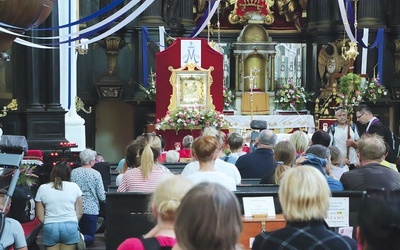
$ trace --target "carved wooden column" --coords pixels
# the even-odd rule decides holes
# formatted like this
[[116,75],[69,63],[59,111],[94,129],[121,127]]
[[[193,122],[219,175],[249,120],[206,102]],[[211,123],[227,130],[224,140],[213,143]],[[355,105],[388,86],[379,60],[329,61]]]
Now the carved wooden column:
[[[383,15],[385,7],[384,1],[378,0],[359,0],[358,3],[358,23],[360,27],[381,27],[385,25],[385,23],[383,19]],[[400,13],[397,13],[397,15],[400,14]]]
[[[59,50],[43,50],[45,54],[46,61],[50,62],[49,63],[49,67],[51,67],[47,72],[45,76],[46,88],[45,86],[46,93],[44,102],[47,110],[62,109],[60,102],[60,83],[59,54]],[[45,24],[46,27],[56,27],[58,24],[58,12],[57,8],[54,8],[53,13],[46,21]],[[56,29],[52,31],[48,31],[46,35],[49,36],[57,36],[58,32]]]
[[[157,0],[152,3],[141,15],[141,17],[139,23],[142,25],[156,26],[163,25],[165,24],[164,20],[162,16],[163,6],[163,2],[165,1]],[[142,3],[146,1],[144,0],[140,1],[142,2]]]
[[[44,101],[45,87],[45,79],[44,77],[50,69],[46,69],[46,64],[44,58],[44,50],[36,49],[28,49],[26,56],[26,63],[30,66],[26,68],[26,102],[26,110],[44,110],[44,104],[41,102]],[[39,31],[32,31],[32,37],[40,36]],[[42,42],[36,39],[32,39],[33,43],[40,43]]]
[[180,6],[181,20],[181,24],[182,24],[186,27],[192,27],[194,26],[193,17],[193,1],[185,1],[187,0],[183,1],[182,2]]
[[332,9],[332,1],[328,0],[319,0],[317,1],[316,10],[316,23],[317,27],[331,27],[332,23],[333,12]]

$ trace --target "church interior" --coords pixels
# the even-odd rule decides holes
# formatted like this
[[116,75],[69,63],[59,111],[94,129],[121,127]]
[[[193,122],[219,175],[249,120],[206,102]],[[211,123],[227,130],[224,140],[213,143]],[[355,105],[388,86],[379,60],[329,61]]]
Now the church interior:
[[[155,75],[169,66],[167,61],[157,62],[157,54],[166,49],[178,39],[204,39],[210,47],[222,54],[222,71],[213,71],[214,84],[222,85],[233,100],[224,111],[221,88],[213,96],[217,110],[236,117],[231,119],[236,125],[236,130],[250,130],[249,123],[253,116],[278,115],[284,111],[290,114],[311,115],[317,127],[319,118],[332,118],[332,103],[328,99],[337,99],[340,77],[350,72],[360,75],[363,87],[372,79],[377,79],[385,88],[387,93],[374,100],[361,100],[374,106],[374,111],[392,130],[398,133],[398,90],[400,86],[399,32],[400,20],[397,14],[400,6],[396,1],[387,1],[383,4],[379,0],[347,1],[340,5],[337,1],[320,0],[264,1],[243,0],[219,1],[140,1],[142,2],[101,0],[89,2],[78,1],[64,5],[57,1],[42,20],[26,21],[6,17],[1,22],[4,29],[15,32],[1,33],[2,39],[0,70],[0,102],[4,108],[3,116],[0,121],[4,135],[24,135],[31,148],[51,152],[63,141],[76,142],[78,151],[86,147],[95,149],[104,154],[109,161],[114,162],[121,158],[125,147],[132,139],[141,134],[163,117],[165,112],[159,105],[169,98],[157,92],[156,97],[145,94],[150,85],[164,80],[164,76]],[[304,102],[280,102],[276,95],[279,87],[290,84],[304,93]],[[69,38],[75,31],[76,37],[61,43],[55,39],[43,40],[44,37]],[[25,26],[26,33],[8,27],[7,22],[12,26]],[[38,9],[19,11],[34,17]],[[7,107],[15,99],[18,105],[11,109]],[[64,8],[72,10],[69,14],[59,10]],[[18,5],[12,7],[18,14]],[[74,20],[77,25],[69,25]]]
[[[126,0],[59,1],[47,0],[12,1],[3,0],[0,4],[0,138],[26,138],[20,142],[45,164],[39,170],[45,178],[59,159],[69,158],[74,165],[79,153],[88,147],[100,153],[114,166],[124,157],[127,146],[140,135],[153,132],[165,140],[165,151],[180,148],[182,140],[187,134],[197,138],[203,126],[216,126],[226,133],[235,132],[245,137],[253,130],[272,129],[278,136],[278,141],[287,140],[292,131],[301,130],[311,136],[316,130],[324,130],[336,121],[335,108],[343,106],[349,111],[349,119],[356,123],[361,135],[368,127],[359,123],[355,113],[357,106],[365,104],[371,107],[374,115],[396,135],[400,133],[400,1],[396,0]],[[126,205],[118,195],[111,194],[108,198],[115,209]],[[284,218],[280,217],[267,226],[271,230],[284,226]],[[109,241],[107,249],[114,249],[121,240]],[[110,227],[116,237],[126,228]],[[247,235],[240,239],[246,244],[249,237],[258,233],[246,231]],[[273,190],[274,200],[278,199],[276,190]],[[142,201],[149,197],[132,197]],[[0,186],[5,183],[0,176]],[[357,202],[362,197],[357,193]],[[265,229],[265,219],[261,224]]]

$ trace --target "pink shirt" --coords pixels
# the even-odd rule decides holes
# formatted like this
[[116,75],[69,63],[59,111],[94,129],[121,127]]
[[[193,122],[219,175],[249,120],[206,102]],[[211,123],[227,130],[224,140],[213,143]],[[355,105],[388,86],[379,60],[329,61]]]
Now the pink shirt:
[[157,166],[155,166],[150,174],[147,179],[144,179],[140,168],[134,168],[128,171],[123,175],[121,183],[117,191],[120,192],[153,192],[157,184],[161,181],[173,175],[173,174],[164,170]]
[[[118,250],[132,250],[130,249],[139,250],[145,250],[145,249],[142,243],[139,238],[129,238],[127,239],[119,245]],[[156,238],[161,247],[172,247],[175,245],[176,241],[176,239],[174,238],[163,236],[156,236]]]

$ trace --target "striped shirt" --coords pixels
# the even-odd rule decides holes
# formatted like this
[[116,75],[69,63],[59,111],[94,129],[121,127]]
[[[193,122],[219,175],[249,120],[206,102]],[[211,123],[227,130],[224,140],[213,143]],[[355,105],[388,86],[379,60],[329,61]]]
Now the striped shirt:
[[157,184],[161,181],[169,177],[173,176],[173,174],[163,169],[158,166],[154,166],[152,171],[146,180],[144,179],[140,167],[129,170],[123,175],[121,183],[117,191],[120,192],[153,192]]

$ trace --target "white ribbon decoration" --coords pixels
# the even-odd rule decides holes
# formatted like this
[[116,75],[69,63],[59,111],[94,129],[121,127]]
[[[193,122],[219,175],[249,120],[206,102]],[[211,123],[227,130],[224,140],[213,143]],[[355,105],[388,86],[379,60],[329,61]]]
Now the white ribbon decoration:
[[208,24],[210,20],[216,11],[219,5],[220,1],[221,0],[216,0],[213,6],[213,7],[208,14],[208,15],[206,19],[202,24],[199,29],[192,38],[194,38],[202,32],[207,24]]
[[344,1],[342,0],[338,0],[339,8],[342,19],[344,26],[344,27],[349,38],[352,42],[357,42],[351,30],[349,22],[347,16],[346,10],[344,5]]
[[[16,33],[4,28],[0,27],[0,31],[4,33],[5,33],[19,37],[33,38],[46,40],[47,39],[56,39],[72,37],[76,37],[80,35],[94,30],[110,22],[111,22],[125,13],[134,7],[141,0],[133,0],[130,2],[122,8],[109,17],[94,25],[82,30],[67,35],[50,37],[34,37],[23,35],[19,33]],[[69,27],[66,27],[62,29],[66,29]],[[151,0],[146,0],[149,1],[153,1]]]
[[[368,52],[368,48],[364,48],[363,46],[362,50],[362,54],[361,69],[361,74],[366,74],[367,68]],[[364,28],[363,31],[363,36],[362,41],[363,39],[364,44],[368,46],[369,30],[369,28]],[[361,79],[365,82],[365,78]]]
[[[73,44],[68,48],[72,48],[76,47],[93,43],[98,41],[114,33],[119,30],[125,26],[130,22],[136,18],[150,5],[155,1],[153,0],[145,0],[147,1],[140,6],[126,18],[112,28],[101,34],[100,35],[88,40],[83,42],[78,42]],[[26,41],[27,40],[19,39],[18,38],[14,41],[22,45],[28,46],[36,48],[49,49],[58,49],[58,47],[51,47],[40,45]],[[70,36],[77,33],[74,33],[67,35]]]
[[160,52],[162,52],[165,48],[165,30],[164,26],[159,26],[159,44]]

